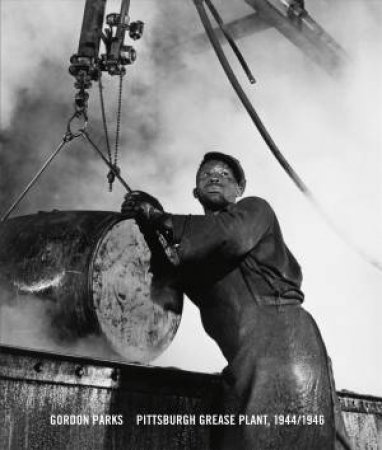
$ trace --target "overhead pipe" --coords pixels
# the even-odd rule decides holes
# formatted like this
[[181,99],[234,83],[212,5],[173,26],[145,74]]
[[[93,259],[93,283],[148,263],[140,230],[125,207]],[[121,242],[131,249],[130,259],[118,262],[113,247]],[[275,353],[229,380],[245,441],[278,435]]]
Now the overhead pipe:
[[86,0],[84,11],[83,20],[79,43],[78,50],[78,56],[85,56],[90,58],[94,58],[98,57],[99,50],[106,5],[106,0]]

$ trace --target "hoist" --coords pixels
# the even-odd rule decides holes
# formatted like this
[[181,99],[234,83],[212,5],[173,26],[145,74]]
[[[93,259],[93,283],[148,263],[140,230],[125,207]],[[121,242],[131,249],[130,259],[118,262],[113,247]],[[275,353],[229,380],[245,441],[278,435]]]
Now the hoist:
[[[110,169],[107,175],[110,191],[116,177],[129,193],[131,188],[121,176],[118,164],[118,158],[122,97],[123,78],[126,72],[126,66],[130,65],[137,59],[137,53],[133,46],[125,44],[126,33],[134,41],[140,39],[143,33],[144,25],[142,21],[131,22],[129,14],[130,6],[130,0],[121,0],[120,12],[108,14],[106,18],[106,28],[102,30],[106,6],[106,0],[86,0],[85,5],[82,25],[77,53],[70,58],[69,72],[75,79],[74,113],[68,120],[65,134],[58,146],[48,158],[40,169],[2,217],[1,221],[5,221],[38,180],[61,150],[71,141],[82,136]],[[110,75],[119,77],[119,93],[117,107],[117,115],[114,157],[112,157],[107,125],[103,95],[102,75],[105,71]],[[101,109],[107,149],[107,158],[91,138],[87,131],[89,90],[93,82],[98,82],[100,95]],[[105,53],[100,54],[101,40],[104,45]]]
[[[121,4],[120,13],[111,13],[106,16],[106,28],[102,32],[106,4],[106,0],[86,0],[83,21],[79,43],[78,52],[71,57],[69,71],[75,79],[75,87],[77,91],[75,95],[75,111],[74,116],[77,118],[82,116],[85,121],[87,120],[87,110],[89,95],[87,91],[91,86],[93,80],[98,82],[103,123],[109,163],[112,165],[107,176],[110,192],[117,173],[121,172],[118,166],[118,155],[120,131],[122,98],[123,78],[126,72],[126,66],[135,62],[137,54],[133,46],[124,44],[127,31],[130,38],[135,41],[143,36],[144,25],[142,21],[131,22],[129,16],[130,0],[122,0]],[[119,76],[119,93],[118,97],[114,157],[112,157],[104,104],[102,78],[102,72],[107,72],[110,76]],[[100,42],[104,43],[105,53],[100,54]]]
[[[67,143],[81,135],[109,168],[107,176],[110,191],[115,179],[119,180],[129,194],[132,190],[121,175],[118,162],[123,80],[127,66],[132,64],[138,56],[133,46],[125,44],[126,34],[134,41],[142,37],[144,26],[142,21],[130,22],[130,0],[121,0],[120,12],[108,14],[106,18],[106,28],[102,30],[107,0],[86,0],[78,50],[70,59],[69,73],[75,78],[74,112],[68,121],[66,132],[61,142],[39,171],[1,219],[5,221],[56,156]],[[206,34],[231,84],[243,106],[274,157],[301,192],[306,196],[335,232],[344,239],[342,234],[321,207],[307,186],[286,159],[270,135],[249,98],[246,94],[236,76],[222,48],[220,41],[223,36],[230,46],[251,83],[255,83],[255,79],[235,42],[232,24],[225,24],[222,18],[211,0],[192,0],[195,6]],[[337,44],[311,17],[305,9],[304,0],[243,0],[255,9],[257,15],[281,31],[283,35],[302,48],[315,55],[315,59],[325,67],[337,66],[346,59],[341,48]],[[107,156],[100,150],[87,131],[89,90],[93,82],[98,82],[103,125],[105,134]],[[119,77],[119,86],[114,151],[112,156],[104,103],[102,79],[103,73]],[[359,247],[347,240],[348,244],[363,258],[382,272],[382,264],[364,253]],[[101,41],[105,49],[105,53],[100,53]],[[211,17],[219,28],[213,28]]]
[[[126,72],[126,66],[131,65],[138,58],[134,47],[125,43],[126,34],[134,42],[143,35],[144,25],[142,21],[130,22],[130,0],[121,0],[120,13],[111,13],[106,16],[106,27],[103,31],[104,20],[107,0],[85,0],[83,20],[77,53],[70,58],[69,72],[75,79],[74,113],[68,121],[66,132],[61,142],[39,171],[0,220],[6,220],[52,161],[66,144],[77,137],[82,136],[108,167],[109,171],[107,175],[110,191],[116,177],[128,192],[132,190],[121,176],[118,161],[122,98],[123,79]],[[237,82],[230,66],[223,53],[218,39],[217,30],[212,28],[205,9],[207,7],[215,22],[236,56],[250,82],[255,84],[255,79],[237,45],[231,27],[225,23],[211,0],[193,0],[206,32],[228,77],[255,124],[277,160],[303,192],[308,193],[306,188],[277,148],[265,129],[260,123],[260,119]],[[297,26],[293,33],[306,32],[302,27],[309,18],[309,26],[313,23],[304,8],[304,0],[244,0],[253,3],[261,16],[267,8],[274,14],[280,14],[279,22],[283,11],[285,24],[290,22]],[[89,90],[94,82],[98,82],[102,119],[105,136],[107,156],[100,150],[87,131]],[[119,89],[117,105],[117,116],[115,133],[114,154],[112,155],[104,103],[102,78],[103,73],[119,77]],[[320,37],[324,36],[323,30],[312,27]],[[325,45],[337,51],[335,47],[326,45],[331,40],[326,37]],[[101,43],[103,43],[104,53],[100,53]],[[322,44],[320,52],[325,48]],[[267,13],[269,20],[271,15]]]

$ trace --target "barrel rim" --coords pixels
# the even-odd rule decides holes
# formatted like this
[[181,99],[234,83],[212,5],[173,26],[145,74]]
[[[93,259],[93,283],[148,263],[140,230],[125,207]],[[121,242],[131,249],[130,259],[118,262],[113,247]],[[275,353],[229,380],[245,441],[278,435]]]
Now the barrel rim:
[[93,284],[94,262],[97,255],[102,242],[109,231],[118,223],[126,219],[127,218],[121,215],[116,216],[108,217],[104,218],[106,223],[104,227],[100,223],[101,230],[96,237],[96,244],[91,251],[89,256],[89,260],[87,278],[87,282],[88,300],[89,306],[94,314],[98,325],[101,331],[101,326],[98,319],[95,308],[94,303],[93,294],[94,296]]
[[[140,228],[134,216],[117,215],[119,216],[111,217],[110,219],[98,235],[96,245],[94,246],[90,255],[90,260],[88,266],[88,274],[87,278],[88,288],[88,293],[89,305],[91,302],[91,310],[95,317],[96,322],[101,332],[117,353],[120,353],[114,346],[107,335],[103,331],[94,303],[94,283],[93,279],[94,273],[94,264],[100,248],[104,241],[107,235],[111,230],[114,227],[119,223],[126,221],[133,220],[136,226],[140,229]],[[179,329],[183,314],[182,314],[184,306],[184,292],[179,291],[181,305],[180,312],[177,316],[176,325],[174,329],[170,340],[165,347],[156,354],[151,360],[158,358],[168,347],[171,343]],[[147,246],[148,246],[146,240],[143,236]],[[137,364],[143,363],[141,360]],[[143,234],[141,230],[141,234]]]

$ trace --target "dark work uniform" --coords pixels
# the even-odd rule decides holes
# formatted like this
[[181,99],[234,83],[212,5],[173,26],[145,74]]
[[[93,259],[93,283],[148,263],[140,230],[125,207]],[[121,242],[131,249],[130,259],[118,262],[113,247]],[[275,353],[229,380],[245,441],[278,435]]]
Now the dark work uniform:
[[[228,366],[223,372],[224,396],[224,413],[254,415],[267,415],[267,425],[222,426],[218,448],[244,450],[286,449],[316,450],[350,448],[340,442],[346,439],[335,393],[329,360],[318,328],[312,317],[301,306],[304,296],[300,288],[302,278],[300,266],[284,242],[276,216],[267,202],[257,197],[248,197],[213,215],[172,215],[174,243],[178,243],[177,250],[180,262],[178,269],[183,290],[200,309],[203,325],[207,333],[216,341],[228,362]],[[288,416],[297,423],[276,425],[275,415]],[[309,416],[322,423],[308,425]]]

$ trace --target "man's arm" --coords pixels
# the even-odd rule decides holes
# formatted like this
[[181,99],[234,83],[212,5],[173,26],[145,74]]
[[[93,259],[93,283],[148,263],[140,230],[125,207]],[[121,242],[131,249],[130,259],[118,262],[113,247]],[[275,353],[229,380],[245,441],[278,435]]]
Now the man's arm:
[[235,261],[251,251],[266,234],[272,230],[274,218],[273,210],[266,201],[257,197],[248,197],[222,211],[216,215],[193,215],[189,216],[179,215],[172,215],[173,240],[177,247],[180,263],[197,263],[207,260],[211,263],[219,263]]

